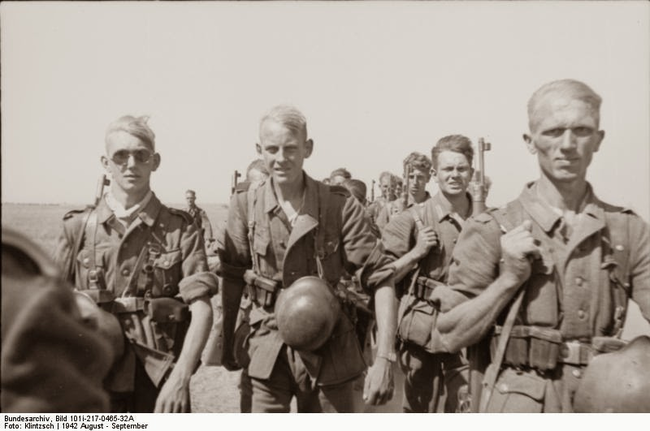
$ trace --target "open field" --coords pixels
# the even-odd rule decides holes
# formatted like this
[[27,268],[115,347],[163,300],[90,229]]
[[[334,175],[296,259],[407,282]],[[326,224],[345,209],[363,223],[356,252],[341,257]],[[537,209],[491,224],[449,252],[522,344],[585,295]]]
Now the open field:
[[[61,221],[64,214],[74,208],[82,208],[84,206],[54,205],[2,204],[2,225],[21,232],[41,245],[48,253],[52,254],[61,228]],[[223,367],[211,367],[201,366],[192,380],[192,404],[194,412],[239,412],[239,393],[237,387],[240,372],[229,373]],[[638,308],[635,304],[631,304],[624,331],[623,338],[630,339],[638,335],[645,334],[650,335],[650,326],[640,315]],[[224,222],[227,214],[227,206],[222,204],[206,204],[202,206],[207,212],[213,227],[216,228]],[[402,375],[396,369],[396,395],[389,405],[373,411],[392,412],[399,411],[401,397]],[[181,209],[182,205],[172,205]]]

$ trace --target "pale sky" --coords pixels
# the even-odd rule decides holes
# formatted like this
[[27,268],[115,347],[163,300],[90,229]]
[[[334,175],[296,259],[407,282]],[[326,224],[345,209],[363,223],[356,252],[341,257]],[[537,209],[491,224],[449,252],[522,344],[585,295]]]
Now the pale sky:
[[525,183],[538,177],[537,160],[527,152],[520,136],[527,130],[526,103],[533,91],[546,82],[566,77],[585,81],[604,98],[601,125],[607,134],[588,174],[599,198],[633,208],[647,220],[650,213],[650,8],[648,2],[483,2],[205,3],[1,3],[2,122],[2,202],[59,203],[90,203],[101,171],[100,160],[106,126],[122,114],[149,115],[163,163],[153,177],[152,188],[165,203],[182,202],[186,188],[196,189],[200,202],[228,202],[233,169],[243,171],[255,155],[258,118],[275,103],[292,103],[305,113],[316,150],[304,167],[310,175],[320,180],[335,168],[345,167],[368,184],[385,169],[401,174],[401,162],[410,151],[429,153],[438,138],[460,132],[475,141],[483,136],[494,148],[485,157],[493,187],[487,204],[500,205],[516,197]]

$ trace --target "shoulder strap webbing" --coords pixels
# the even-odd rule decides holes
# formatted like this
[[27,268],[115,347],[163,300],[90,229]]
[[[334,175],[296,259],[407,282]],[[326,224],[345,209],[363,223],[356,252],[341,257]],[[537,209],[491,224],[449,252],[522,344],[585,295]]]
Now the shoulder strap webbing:
[[330,192],[328,186],[318,182],[317,185],[318,219],[318,225],[314,232],[315,238],[315,257],[318,274],[321,279],[326,280],[322,262],[325,256],[325,233],[324,224],[327,219],[327,210],[329,206],[329,194]]
[[[512,305],[511,305],[500,335],[495,355],[491,365],[484,377],[479,410],[481,412],[485,412],[490,400],[505,354],[506,349],[516,318],[521,306],[525,292],[525,289],[520,286],[519,290]],[[516,226],[519,218],[523,219],[522,207],[517,208],[514,203],[508,203],[505,214],[497,210],[491,213],[499,225],[503,233]]]
[[88,206],[82,218],[81,226],[79,230],[74,237],[74,242],[71,256],[64,275],[64,279],[71,283],[71,284],[75,285],[76,271],[76,260],[82,245],[85,234],[87,224],[90,217],[91,213],[95,211],[94,207]]
[[257,189],[252,189],[247,191],[247,207],[248,215],[247,213],[248,223],[248,237],[253,271],[260,276],[258,258],[255,252],[254,247],[255,217],[255,210],[257,194]]
[[611,254],[617,264],[613,272],[616,280],[613,280],[615,287],[613,298],[615,303],[613,336],[621,337],[625,319],[630,291],[630,270],[629,266],[630,250],[630,236],[629,227],[631,214],[622,212],[623,216],[615,216],[611,213],[605,211],[607,230],[602,236],[603,254]]

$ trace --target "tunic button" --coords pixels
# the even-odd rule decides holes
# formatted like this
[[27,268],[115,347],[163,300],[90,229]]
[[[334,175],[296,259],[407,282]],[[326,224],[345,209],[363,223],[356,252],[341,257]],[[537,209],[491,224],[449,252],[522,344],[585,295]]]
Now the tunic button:
[[577,314],[579,318],[580,319],[582,320],[583,319],[587,316],[586,315],[585,311],[581,310],[579,310]]
[[283,240],[282,239],[279,243],[281,247],[285,247],[286,245],[285,241]]
[[581,378],[582,374],[581,370],[577,369],[573,369],[575,370],[572,370],[572,375],[577,378]]
[[576,285],[578,286],[582,286],[583,282],[583,278],[581,277],[576,277],[575,282]]
[[122,275],[124,276],[128,276],[130,272],[128,268],[127,270],[126,268],[122,270]]
[[454,238],[453,241],[454,245],[457,241],[457,238]]

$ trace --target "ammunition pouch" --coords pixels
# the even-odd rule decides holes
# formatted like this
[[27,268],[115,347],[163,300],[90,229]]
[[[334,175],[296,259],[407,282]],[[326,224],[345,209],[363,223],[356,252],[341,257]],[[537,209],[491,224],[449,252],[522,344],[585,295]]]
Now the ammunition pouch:
[[151,317],[152,321],[160,323],[181,322],[189,320],[190,314],[188,305],[176,299],[167,297],[160,297],[156,298],[145,298],[143,306],[143,309],[146,314]]
[[[532,369],[542,372],[555,369],[558,363],[580,366],[586,366],[595,355],[618,350],[626,344],[623,340],[611,337],[594,337],[591,343],[586,343],[575,340],[569,341],[563,341],[560,331],[554,329],[531,326],[514,326],[507,345],[503,361],[504,365],[519,369]],[[497,347],[502,328],[497,326],[491,341],[491,350],[493,357]]]
[[445,286],[445,284],[433,279],[423,276],[419,276],[412,285],[412,293],[416,298],[420,300],[429,301],[431,298],[434,290],[441,286]]
[[401,300],[398,314],[399,318],[398,324],[397,335],[402,342],[414,344],[421,347],[426,351],[430,353],[439,353],[438,348],[434,344],[432,338],[432,333],[436,326],[439,311],[438,306],[427,300],[431,295],[435,289],[444,284],[424,276],[415,278],[412,283],[408,294],[404,295]]

